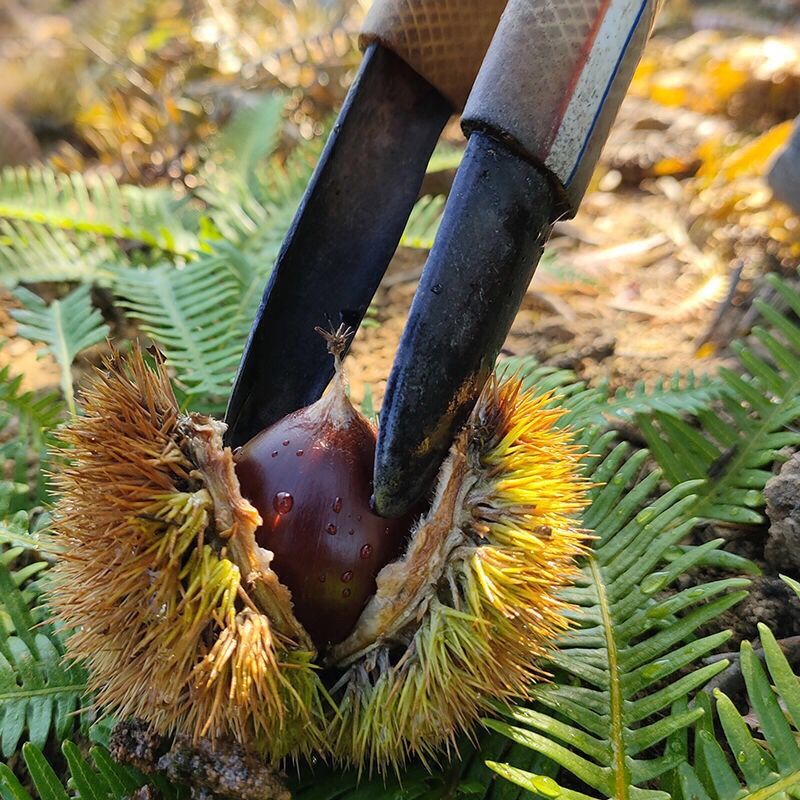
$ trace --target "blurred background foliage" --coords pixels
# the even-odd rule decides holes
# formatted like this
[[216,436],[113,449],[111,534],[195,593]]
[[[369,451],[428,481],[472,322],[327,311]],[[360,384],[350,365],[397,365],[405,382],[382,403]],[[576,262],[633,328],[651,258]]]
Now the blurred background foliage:
[[[321,132],[321,121],[341,102],[359,61],[355,41],[366,3],[349,0],[283,2],[279,0],[82,0],[78,2],[27,2],[8,0],[0,12],[0,62],[3,74],[0,105],[38,134],[48,157],[59,168],[84,170],[95,161],[111,169],[116,178],[147,184],[166,179],[176,186],[194,172],[203,140],[255,94],[280,90],[288,95],[287,137],[307,139]],[[0,161],[12,163],[26,159],[32,150],[26,136],[20,135],[0,150]]]

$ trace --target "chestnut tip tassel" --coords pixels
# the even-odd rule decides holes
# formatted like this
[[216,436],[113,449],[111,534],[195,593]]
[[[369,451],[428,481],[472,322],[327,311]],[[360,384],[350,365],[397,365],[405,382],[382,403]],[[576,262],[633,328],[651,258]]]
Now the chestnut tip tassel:
[[412,516],[389,520],[378,516],[369,509],[377,432],[371,423],[353,407],[346,394],[340,356],[349,334],[341,328],[336,334],[325,334],[336,362],[335,376],[326,394],[315,403],[286,416],[250,440],[233,456],[242,492],[256,508],[264,521],[256,533],[258,545],[274,553],[272,566],[282,584],[291,591],[295,614],[320,650],[344,640],[354,628],[363,609],[376,590],[376,577],[381,568],[401,554],[409,535]]

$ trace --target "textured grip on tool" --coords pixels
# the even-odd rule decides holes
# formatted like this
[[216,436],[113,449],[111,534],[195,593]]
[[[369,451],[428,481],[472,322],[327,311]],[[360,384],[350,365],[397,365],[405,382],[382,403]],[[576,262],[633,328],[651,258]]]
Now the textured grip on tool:
[[579,204],[609,130],[625,94],[654,21],[658,0],[509,0],[465,109],[463,120],[465,130],[482,129],[506,140],[533,160],[545,165],[564,190],[561,212],[574,211]]
[[392,50],[445,96],[458,112],[463,108],[506,3],[506,0],[376,0],[367,17],[362,32],[361,41],[362,47],[377,41]]

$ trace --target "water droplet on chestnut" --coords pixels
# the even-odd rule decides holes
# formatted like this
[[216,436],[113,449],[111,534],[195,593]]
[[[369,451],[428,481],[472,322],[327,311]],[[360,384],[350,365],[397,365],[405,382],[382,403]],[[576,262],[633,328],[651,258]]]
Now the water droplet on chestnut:
[[351,593],[352,593],[350,588],[345,588],[342,592],[342,597],[346,598],[350,597]]
[[294,503],[294,499],[291,493],[283,491],[276,493],[273,499],[273,507],[276,512],[280,514],[287,514],[292,510]]
[[326,581],[326,576],[325,574],[321,574],[318,579],[320,583],[325,583]]
[[344,572],[341,576],[341,580],[346,583],[351,581],[353,577],[353,571],[348,570]]
[[360,553],[360,559],[368,559],[371,555],[373,551],[373,548],[371,544],[366,544],[361,547]]
[[290,439],[286,439],[282,441],[282,445],[285,447],[288,447],[290,443]]
[[304,455],[304,450],[302,449],[300,449],[296,451],[296,455],[299,457]]
[[351,536],[355,534],[355,530],[351,528],[348,532],[349,536],[350,534]]
[[329,523],[326,528],[326,532],[330,535],[335,535],[337,532],[337,526],[333,523]]
[[279,452],[276,450],[274,450],[271,455],[272,458],[276,458],[278,456]]
[[334,501],[332,506],[332,510],[336,513],[340,512],[342,508],[342,497],[336,497]]

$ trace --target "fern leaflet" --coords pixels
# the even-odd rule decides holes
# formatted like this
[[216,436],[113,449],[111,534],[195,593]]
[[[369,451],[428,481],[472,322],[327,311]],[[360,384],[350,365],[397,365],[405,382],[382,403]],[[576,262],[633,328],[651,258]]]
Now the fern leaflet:
[[[701,480],[695,503],[689,512],[695,516],[737,523],[756,523],[762,522],[763,488],[772,475],[771,464],[782,459],[781,449],[800,445],[800,433],[791,426],[800,416],[800,326],[764,302],[757,301],[758,308],[769,326],[753,329],[754,343],[734,343],[742,372],[722,368],[720,375],[726,389],[722,397],[722,414],[715,408],[697,410],[699,429],[680,419],[657,411],[651,416],[639,414],[638,422],[650,448],[668,480],[674,485],[686,480]],[[800,313],[800,293],[775,276],[770,276],[769,281],[796,314]]]
[[63,407],[60,398],[54,393],[37,394],[22,390],[22,375],[12,376],[9,366],[2,366],[0,370],[0,419],[14,417],[20,425],[18,436],[39,450],[44,442],[46,433],[57,425],[61,418]]
[[0,219],[24,221],[30,225],[42,225],[53,229],[83,232],[107,239],[122,239],[147,245],[170,253],[186,255],[196,249],[198,242],[196,235],[183,224],[180,199],[170,192],[157,188],[145,188],[129,185],[119,185],[109,173],[103,172],[90,176],[74,173],[64,175],[46,167],[14,167],[0,171]]
[[279,94],[271,94],[253,104],[239,109],[225,127],[215,136],[210,145],[211,154],[210,160],[215,166],[212,179],[217,192],[235,193],[244,199],[247,195],[258,196],[260,189],[256,171],[262,167],[266,158],[274,152],[280,136],[285,98]]
[[430,250],[432,246],[440,224],[445,202],[445,197],[438,195],[420,197],[412,210],[400,242],[401,246],[418,249]]
[[61,372],[61,389],[72,414],[76,411],[71,367],[74,360],[81,351],[104,340],[110,329],[103,323],[101,313],[91,305],[89,285],[83,285],[59,300],[52,301],[49,305],[37,295],[21,286],[16,289],[13,294],[23,305],[22,309],[12,311],[12,315],[18,324],[17,334],[33,341],[44,343],[59,365]]
[[[745,597],[746,579],[718,580],[665,597],[657,594],[702,559],[705,552],[718,548],[720,540],[690,550],[668,563],[665,554],[688,534],[695,522],[685,512],[695,501],[696,482],[679,485],[643,509],[661,479],[657,471],[636,482],[648,452],[631,453],[629,445],[619,444],[603,457],[595,444],[591,479],[598,483],[583,521],[597,536],[596,545],[574,587],[563,594],[575,607],[575,630],[565,635],[550,664],[560,677],[554,684],[534,688],[536,707],[512,709],[509,722],[488,720],[486,724],[527,747],[548,757],[596,793],[573,792],[560,795],[574,800],[599,797],[617,800],[657,800],[668,795],[646,787],[653,780],[676,766],[676,757],[663,746],[670,735],[694,722],[703,711],[693,710],[671,716],[666,713],[674,702],[690,695],[726,666],[724,661],[697,668],[697,661],[728,639],[729,631],[696,638],[694,631]],[[492,763],[497,772],[527,788],[541,792],[556,785],[514,765]]]
[[38,597],[38,591],[25,591],[25,585],[46,566],[40,562],[26,565],[12,572],[9,565],[21,550],[5,551],[0,563],[0,594],[2,598],[0,634],[0,748],[6,758],[14,753],[27,730],[27,740],[43,747],[52,732],[58,741],[70,734],[77,722],[74,714],[85,691],[85,676],[79,666],[63,664],[64,653],[59,639],[49,625],[38,625],[29,605]]
[[692,371],[685,373],[676,372],[668,381],[660,379],[649,389],[643,382],[637,383],[631,391],[621,387],[612,393],[607,383],[590,387],[571,370],[541,365],[532,357],[508,358],[499,365],[499,373],[508,375],[517,373],[527,388],[533,389],[538,393],[554,391],[553,405],[564,408],[567,412],[559,423],[578,430],[589,427],[607,425],[611,419],[629,420],[640,414],[652,414],[657,412],[670,416],[696,414],[709,408],[713,402],[721,396],[723,389],[721,382],[707,377],[697,378]]
[[[179,796],[177,790],[164,780],[150,781],[135,769],[116,763],[104,747],[94,746],[89,750],[90,761],[73,741],[67,740],[60,746],[69,772],[69,786],[74,789],[82,800],[122,800],[133,795],[138,788],[154,782],[165,798],[171,800]],[[29,741],[22,748],[22,755],[33,785],[40,800],[68,800],[72,796],[44,755],[41,748]],[[0,765],[0,796],[5,800],[33,800],[32,796],[7,765]]]
[[800,786],[800,679],[794,674],[774,635],[761,623],[759,629],[767,670],[762,665],[749,642],[741,643],[741,669],[755,722],[747,723],[729,697],[719,690],[715,691],[716,713],[728,748],[726,752],[715,733],[710,697],[702,696],[698,699],[707,712],[698,723],[695,732],[693,765],[681,764],[678,769],[679,784],[684,800],[764,800],[799,796]]
[[181,388],[191,395],[205,395],[222,400],[227,397],[252,318],[258,305],[265,278],[263,268],[254,264],[254,259],[229,245],[220,245],[215,251],[179,270],[167,264],[148,270],[125,269],[116,273],[115,290],[120,302],[141,324],[142,330],[152,337],[163,350]]
[[442,140],[437,145],[430,159],[426,172],[429,174],[445,171],[456,170],[459,166],[463,157],[464,152],[464,148],[449,143],[449,142]]
[[103,284],[107,284],[110,279],[110,267],[115,264],[127,263],[128,259],[113,241],[106,241],[85,233],[70,233],[21,220],[0,220],[0,282],[6,285],[13,286],[19,283],[31,283],[49,281],[76,281]]

